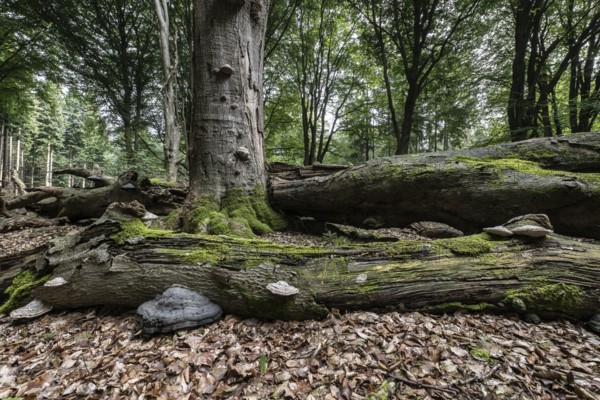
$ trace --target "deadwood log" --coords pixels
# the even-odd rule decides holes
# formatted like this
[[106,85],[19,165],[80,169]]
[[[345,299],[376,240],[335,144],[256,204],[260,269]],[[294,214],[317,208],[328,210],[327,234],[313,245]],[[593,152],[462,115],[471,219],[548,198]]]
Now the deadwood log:
[[[23,207],[30,207],[43,215],[54,217],[67,217],[73,221],[91,218],[99,218],[111,203],[137,201],[145,205],[150,212],[161,215],[167,214],[182,204],[185,198],[186,192],[183,188],[154,184],[145,178],[140,179],[135,169],[126,172],[113,182],[112,178],[106,177],[95,181],[98,187],[85,189],[60,187],[42,187],[31,189],[26,195],[15,197],[6,203],[6,208],[10,210]],[[62,170],[62,173],[72,173],[77,176],[86,175],[94,171],[72,170]]]
[[[120,221],[105,217],[77,235],[70,235],[56,242],[37,266],[41,273],[63,278],[66,282],[59,286],[39,286],[30,295],[61,309],[107,304],[135,307],[157,295],[173,284],[181,284],[207,295],[227,312],[245,316],[286,319],[319,318],[332,309],[451,311],[460,308],[495,311],[511,311],[516,297],[522,299],[528,310],[549,318],[564,317],[583,320],[600,310],[600,243],[554,235],[539,239],[495,240],[486,234],[463,238],[431,241],[406,241],[349,245],[342,247],[307,247],[277,244],[265,241],[212,236],[177,234],[170,232],[145,230],[140,220]],[[268,292],[267,284],[282,280],[299,289],[297,296],[283,298]]]
[[562,138],[547,138],[470,150],[376,159],[328,176],[289,181],[278,179],[271,183],[271,199],[273,205],[288,214],[313,217],[319,220],[358,226],[369,226],[369,221],[378,221],[382,226],[404,227],[414,222],[423,220],[442,222],[469,233],[478,232],[483,228],[500,224],[515,216],[531,213],[544,213],[548,215],[558,233],[574,236],[600,238],[600,134],[590,133]]

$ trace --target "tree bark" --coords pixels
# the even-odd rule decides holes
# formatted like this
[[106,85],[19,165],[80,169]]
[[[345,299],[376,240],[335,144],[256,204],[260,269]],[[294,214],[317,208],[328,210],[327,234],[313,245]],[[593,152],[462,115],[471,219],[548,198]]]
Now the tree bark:
[[243,5],[219,0],[202,0],[195,3],[195,37],[194,104],[195,109],[189,146],[190,186],[188,203],[193,205],[199,196],[210,195],[219,201],[231,187],[250,191],[258,187],[265,187],[266,178],[263,149],[263,120],[262,79],[265,29],[270,0],[247,2]]
[[[38,270],[66,280],[63,286],[41,286],[33,290],[31,297],[40,299],[59,309],[108,304],[135,307],[157,295],[173,284],[179,283],[201,292],[222,306],[225,312],[246,316],[285,319],[302,319],[323,317],[330,309],[349,310],[365,309],[392,310],[450,311],[457,308],[472,308],[502,311],[512,310],[512,297],[522,297],[528,310],[549,318],[560,317],[586,319],[600,308],[600,244],[554,235],[542,239],[526,240],[515,239],[496,241],[484,234],[475,237],[432,241],[407,241],[325,248],[279,245],[264,241],[246,241],[234,238],[167,234],[153,236],[152,231],[128,233],[121,228],[136,222],[103,218],[103,222],[90,227],[79,234],[66,237],[47,252],[45,258],[37,260]],[[284,299],[266,290],[267,283],[284,280],[301,291],[295,296]],[[453,240],[484,242],[483,248],[455,246]]]
[[273,181],[271,189],[272,204],[286,213],[313,217],[321,220],[365,227],[367,219],[376,218],[391,227],[403,227],[413,222],[426,220],[446,223],[465,232],[477,232],[483,228],[500,224],[515,216],[530,213],[548,213],[558,233],[600,239],[600,135],[592,133],[563,138],[534,139],[515,144],[508,144],[472,150],[424,154],[417,156],[381,158],[328,176],[301,180],[284,181],[280,179]]
[[[42,214],[53,217],[66,217],[73,221],[100,217],[111,203],[137,201],[143,204],[152,212],[156,214],[165,215],[181,205],[186,194],[184,189],[172,187],[164,187],[150,183],[148,179],[140,179],[136,171],[130,170],[115,180],[105,176],[101,180],[95,182],[100,183],[99,187],[86,189],[58,187],[42,187],[33,189],[24,195],[14,198],[7,202],[6,207],[9,210],[25,207],[33,208]],[[90,171],[82,168],[69,171],[79,176],[87,175]],[[54,198],[54,201],[38,204],[41,200]],[[131,184],[134,188],[128,189],[122,188],[127,184]],[[67,174],[67,169],[59,171]]]
[[158,33],[161,53],[163,72],[165,82],[163,87],[164,95],[165,137],[164,151],[165,155],[165,167],[167,175],[167,180],[173,182],[177,181],[177,171],[179,151],[181,136],[181,131],[177,115],[177,103],[175,89],[177,86],[177,65],[178,63],[177,50],[174,51],[172,56],[169,43],[170,37],[170,28],[168,2],[165,0],[154,0],[159,26]]

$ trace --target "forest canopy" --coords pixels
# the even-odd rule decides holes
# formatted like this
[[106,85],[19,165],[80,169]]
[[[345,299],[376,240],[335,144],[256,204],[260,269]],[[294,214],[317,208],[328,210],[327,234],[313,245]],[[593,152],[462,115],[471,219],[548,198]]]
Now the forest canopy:
[[[600,15],[599,1],[559,0],[505,0],[501,2],[449,0],[344,0],[279,0],[270,5],[265,45],[264,76],[264,131],[266,160],[309,165],[314,163],[355,164],[382,156],[463,148],[598,129],[600,75],[598,66]],[[6,0],[0,6],[0,98],[2,181],[9,181],[9,171],[14,169],[27,185],[86,185],[84,180],[65,175],[53,176],[52,170],[70,167],[91,168],[95,163],[114,176],[131,166],[148,175],[185,181],[187,174],[186,146],[191,126],[192,98],[193,2],[189,0],[155,1],[91,0],[54,2]],[[171,139],[174,130],[181,135]]]

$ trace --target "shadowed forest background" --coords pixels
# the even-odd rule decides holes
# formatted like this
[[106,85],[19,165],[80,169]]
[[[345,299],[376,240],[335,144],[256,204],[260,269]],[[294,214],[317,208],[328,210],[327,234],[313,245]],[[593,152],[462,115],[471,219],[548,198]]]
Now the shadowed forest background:
[[[270,8],[265,46],[264,133],[267,160],[309,165],[314,163],[353,164],[388,155],[466,148],[522,139],[590,131],[598,128],[600,76],[598,66],[600,11],[597,1],[559,0],[454,1],[364,0],[279,0]],[[85,185],[84,180],[50,172],[59,168],[100,166],[111,176],[135,166],[143,175],[171,178],[165,156],[173,125],[181,135],[179,150],[171,158],[177,167],[178,179],[185,181],[187,173],[185,152],[192,110],[191,102],[192,2],[173,0],[160,9],[161,2],[112,0],[63,1],[59,3],[7,0],[0,5],[0,101],[2,177],[5,186],[13,169],[28,186],[53,185]],[[166,106],[168,81],[172,87],[170,112]],[[161,55],[161,39],[168,52]],[[167,114],[173,115],[170,123],[165,124]]]

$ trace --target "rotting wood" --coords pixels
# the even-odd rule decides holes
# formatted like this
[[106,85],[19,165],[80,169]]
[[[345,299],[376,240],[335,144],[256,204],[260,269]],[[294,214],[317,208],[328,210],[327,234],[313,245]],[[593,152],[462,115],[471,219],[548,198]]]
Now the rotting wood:
[[[64,278],[69,283],[56,287],[37,287],[31,295],[60,309],[106,304],[135,307],[176,283],[201,292],[217,303],[227,312],[245,316],[286,319],[322,318],[330,309],[349,310],[413,310],[443,312],[459,309],[498,311],[517,311],[511,302],[514,297],[522,298],[529,310],[549,319],[559,317],[586,319],[600,310],[600,243],[554,235],[539,239],[494,240],[486,234],[463,238],[428,241],[401,241],[394,243],[367,243],[338,247],[305,247],[254,240],[210,236],[178,234],[163,231],[145,230],[138,220],[120,221],[105,219],[77,234],[62,238],[47,252],[45,265],[37,265],[43,273]],[[267,285],[282,280],[301,290],[291,298],[277,298],[266,289]]]

